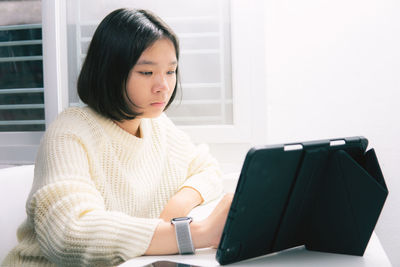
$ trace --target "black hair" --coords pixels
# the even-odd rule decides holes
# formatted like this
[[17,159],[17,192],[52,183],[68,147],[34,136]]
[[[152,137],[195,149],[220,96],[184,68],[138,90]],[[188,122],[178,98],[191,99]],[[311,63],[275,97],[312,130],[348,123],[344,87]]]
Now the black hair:
[[[145,10],[117,9],[106,16],[101,22],[97,28],[90,43],[87,54],[78,78],[77,88],[80,99],[90,107],[107,118],[118,121],[133,119],[141,114],[134,111],[131,107],[135,100],[129,99],[126,90],[126,84],[130,71],[136,63],[144,50],[151,46],[154,42],[163,38],[167,38],[174,44],[177,60],[179,60],[179,47],[178,38],[169,26],[158,17],[149,11]],[[178,69],[176,69],[176,83],[171,97],[165,109],[172,103],[175,97],[179,80]]]

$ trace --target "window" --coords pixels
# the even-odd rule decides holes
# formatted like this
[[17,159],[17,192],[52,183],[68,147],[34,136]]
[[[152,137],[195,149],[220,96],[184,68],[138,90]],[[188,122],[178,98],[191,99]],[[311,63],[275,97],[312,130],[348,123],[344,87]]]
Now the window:
[[[79,99],[76,93],[76,85],[77,77],[89,43],[96,27],[102,18],[114,9],[122,7],[151,9],[172,27],[179,37],[181,44],[181,53],[180,66],[182,82],[182,97],[178,94],[176,103],[166,112],[172,120],[189,134],[196,142],[219,143],[231,142],[238,143],[251,141],[251,126],[248,119],[252,114],[245,106],[250,105],[251,85],[247,76],[249,63],[246,55],[248,47],[241,45],[232,47],[235,51],[231,49],[231,34],[241,35],[248,30],[249,22],[252,18],[246,17],[246,27],[232,28],[231,10],[240,13],[244,6],[260,7],[260,3],[253,5],[248,3],[244,4],[239,1],[220,0],[192,1],[173,0],[169,1],[123,0],[102,2],[99,6],[98,1],[90,0],[66,1],[67,19],[66,29],[68,38],[68,69],[69,105],[79,105]],[[242,65],[243,70],[237,72],[237,77],[232,77],[232,71],[235,63]],[[236,41],[245,42],[240,37],[236,36]],[[257,36],[254,40],[258,42],[262,39]],[[241,20],[241,15],[235,18]]]
[[1,17],[0,22],[0,164],[32,163],[35,155],[40,138],[45,128],[45,111],[43,81],[42,48],[41,6],[40,1],[32,1],[28,3],[24,1],[1,1],[0,6]]
[[70,105],[78,105],[79,101],[76,91],[76,80],[93,34],[97,26],[106,14],[115,9],[123,7],[148,9],[153,11],[165,21],[177,34],[180,41],[181,51],[180,64],[182,88],[177,96],[178,101],[166,112],[177,125],[232,125],[233,119],[230,50],[230,0],[224,0],[182,1],[178,0],[166,1],[149,1],[145,0],[125,1],[121,0],[104,3],[104,5],[98,5],[96,0],[75,0],[67,2],[67,19],[69,68],[69,97]]
[[16,132],[27,131],[44,131],[45,127],[44,112],[43,80],[42,51],[41,24],[25,24],[21,25],[0,26],[0,131]]

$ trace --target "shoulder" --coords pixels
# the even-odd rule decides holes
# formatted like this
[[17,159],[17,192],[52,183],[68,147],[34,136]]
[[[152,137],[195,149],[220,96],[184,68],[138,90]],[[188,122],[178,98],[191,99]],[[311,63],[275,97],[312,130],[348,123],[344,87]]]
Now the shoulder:
[[167,115],[163,112],[159,117],[151,119],[152,124],[156,124],[161,125],[165,127],[176,127],[175,125]]
[[154,131],[160,133],[160,138],[156,138],[162,142],[165,141],[165,145],[169,148],[171,154],[178,154],[185,158],[193,152],[195,148],[195,145],[189,135],[181,129],[175,125],[169,117],[164,113],[156,119],[152,119],[152,127]]
[[158,128],[168,136],[166,137],[173,138],[178,138],[183,139],[189,141],[189,137],[184,131],[177,127],[169,117],[164,113],[163,113],[158,117],[156,118],[151,120],[151,122],[153,126],[153,128]]
[[89,108],[87,107],[71,107],[66,109],[58,115],[54,122],[51,123],[49,127],[46,131],[47,136],[73,135],[79,136],[92,135],[97,132],[100,127],[100,122],[103,118],[98,114]]

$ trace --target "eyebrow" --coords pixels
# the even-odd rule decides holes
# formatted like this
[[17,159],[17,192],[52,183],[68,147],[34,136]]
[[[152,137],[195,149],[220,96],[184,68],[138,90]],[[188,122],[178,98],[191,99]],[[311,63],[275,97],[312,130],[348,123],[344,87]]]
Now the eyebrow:
[[[157,63],[152,61],[145,60],[141,60],[137,62],[136,65],[157,65]],[[173,61],[168,65],[177,65],[177,61]]]

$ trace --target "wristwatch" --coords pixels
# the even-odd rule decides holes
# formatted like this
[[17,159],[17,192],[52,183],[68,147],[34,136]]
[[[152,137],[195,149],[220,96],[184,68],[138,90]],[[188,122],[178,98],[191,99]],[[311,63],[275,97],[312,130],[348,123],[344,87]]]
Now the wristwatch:
[[171,220],[171,224],[173,224],[175,228],[176,237],[178,246],[179,253],[182,254],[194,254],[195,249],[194,248],[191,236],[190,228],[189,224],[193,221],[191,217],[178,217]]

